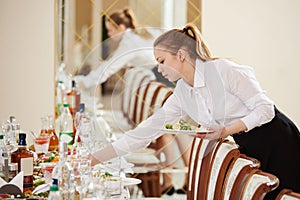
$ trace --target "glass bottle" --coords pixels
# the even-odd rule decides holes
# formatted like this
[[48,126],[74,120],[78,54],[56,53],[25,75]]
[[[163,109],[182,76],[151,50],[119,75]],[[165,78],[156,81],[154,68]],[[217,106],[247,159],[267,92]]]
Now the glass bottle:
[[50,136],[49,149],[47,150],[52,151],[57,151],[58,149],[58,147],[59,141],[55,131],[54,121],[54,117],[51,115],[49,115],[48,118],[48,125],[47,134]]
[[66,101],[65,88],[63,81],[62,82],[61,80],[57,82],[55,93],[56,99],[55,113],[55,117],[58,118],[60,116],[61,112],[61,108]]
[[64,104],[62,112],[59,121],[60,119],[60,125],[59,140],[63,142],[65,142],[69,145],[72,145],[74,141],[74,134],[73,119],[70,113],[69,106],[69,104]]
[[16,163],[10,163],[8,164],[9,174],[9,181],[11,181],[18,173],[18,164]]
[[76,84],[75,80],[72,80],[72,86],[71,91],[67,93],[67,103],[69,103],[69,106],[72,117],[74,118],[76,113],[77,112],[79,111],[80,101],[80,96],[81,96],[80,92],[76,86]]
[[57,185],[51,185],[50,187],[50,191],[48,196],[48,200],[62,200],[62,198],[60,194],[59,189]]
[[48,119],[45,117],[41,117],[41,128],[40,135],[44,135],[43,134],[47,135],[48,133],[47,134],[48,126]]
[[14,163],[18,163],[18,172],[24,171],[23,172],[23,177],[24,175],[23,182],[23,192],[25,193],[30,192],[28,193],[32,192],[33,188],[33,153],[27,149],[26,144],[26,133],[20,133],[19,136],[18,149],[11,154],[11,162]]
[[69,162],[67,162],[67,151],[68,153],[67,143],[63,142],[59,142],[59,161],[52,171],[52,174],[53,184],[58,185],[59,190],[63,200],[73,200],[74,198],[75,187],[74,182],[74,172]]

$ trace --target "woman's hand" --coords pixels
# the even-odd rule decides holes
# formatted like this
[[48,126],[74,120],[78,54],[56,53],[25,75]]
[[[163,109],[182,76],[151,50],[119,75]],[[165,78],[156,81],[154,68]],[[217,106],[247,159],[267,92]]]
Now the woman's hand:
[[223,138],[227,137],[228,135],[226,131],[226,127],[220,127],[216,128],[208,127],[207,129],[208,131],[212,131],[213,132],[201,133],[197,133],[196,136],[197,137],[204,139],[212,140],[216,139]]
[[93,166],[100,163],[101,161],[97,159],[91,154],[89,154],[88,159],[91,160],[91,166]]

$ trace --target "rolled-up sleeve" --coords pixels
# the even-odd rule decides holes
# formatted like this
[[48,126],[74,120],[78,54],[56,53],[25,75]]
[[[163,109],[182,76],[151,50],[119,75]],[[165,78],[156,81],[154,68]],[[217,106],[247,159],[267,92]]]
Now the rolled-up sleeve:
[[229,81],[229,86],[231,93],[240,99],[247,108],[249,110],[249,114],[240,119],[246,124],[247,130],[248,131],[263,124],[267,123],[272,120],[275,115],[274,108],[274,103],[267,97],[266,93],[262,89],[260,85],[255,76],[252,68],[247,66],[241,66],[230,62],[225,63],[232,66],[228,67],[225,75]]

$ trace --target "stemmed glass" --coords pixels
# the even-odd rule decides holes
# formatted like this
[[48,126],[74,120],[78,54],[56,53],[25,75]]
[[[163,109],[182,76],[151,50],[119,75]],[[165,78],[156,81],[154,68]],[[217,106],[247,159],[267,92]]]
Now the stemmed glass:
[[[91,133],[92,129],[90,117],[85,113],[83,113],[77,112],[74,119],[74,124],[76,131],[76,133],[74,141],[72,153],[76,148],[77,153],[81,153],[80,152],[85,154],[91,152],[91,147],[93,143],[93,141],[91,138]],[[83,153],[85,152],[83,151],[87,151],[88,152]]]
[[20,125],[16,123],[14,123],[15,119],[11,117],[10,120],[9,120],[2,125],[2,131],[4,135],[4,141],[6,148],[7,154],[10,163],[10,157],[11,153],[17,150],[18,149],[18,145],[16,141],[16,136],[20,129]]
[[72,165],[74,172],[75,182],[75,186],[76,190],[79,194],[79,198],[80,200],[83,199],[89,188],[89,187],[93,180],[91,166],[91,161],[88,159],[81,158],[77,158],[72,160]]

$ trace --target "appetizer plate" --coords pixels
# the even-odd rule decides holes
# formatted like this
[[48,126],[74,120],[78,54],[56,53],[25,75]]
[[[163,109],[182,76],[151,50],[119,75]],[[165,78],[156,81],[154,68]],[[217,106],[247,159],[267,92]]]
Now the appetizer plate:
[[185,134],[189,135],[204,134],[211,133],[215,131],[209,130],[207,128],[203,127],[200,128],[198,128],[194,130],[181,130],[167,129],[163,129],[163,132],[169,134]]
[[136,185],[141,183],[142,181],[140,179],[134,178],[122,178],[123,185],[125,186]]

